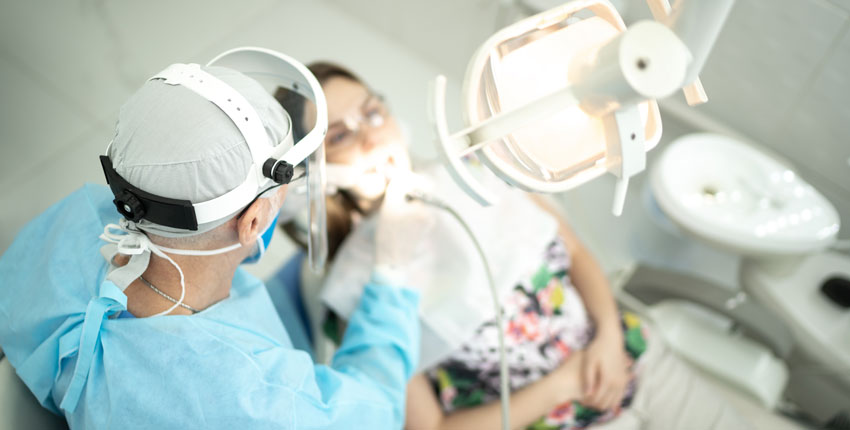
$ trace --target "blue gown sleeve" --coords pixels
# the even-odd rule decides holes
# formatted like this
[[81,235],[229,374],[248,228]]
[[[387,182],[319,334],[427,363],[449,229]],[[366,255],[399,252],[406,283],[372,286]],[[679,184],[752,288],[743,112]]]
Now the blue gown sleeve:
[[[371,283],[365,287],[359,306],[350,319],[341,345],[334,356],[330,366],[317,365],[315,369],[315,386],[308,380],[305,391],[320,395],[322,403],[335,409],[329,416],[344,415],[353,412],[362,419],[365,411],[347,410],[353,408],[369,408],[386,409],[386,413],[391,412],[392,422],[372,422],[367,428],[402,428],[404,421],[405,390],[407,384],[418,364],[419,351],[418,292],[409,289]],[[376,417],[382,414],[371,414]]]

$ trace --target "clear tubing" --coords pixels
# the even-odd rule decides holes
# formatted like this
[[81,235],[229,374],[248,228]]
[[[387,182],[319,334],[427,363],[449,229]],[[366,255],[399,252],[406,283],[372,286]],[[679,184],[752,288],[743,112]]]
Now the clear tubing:
[[418,193],[414,193],[406,195],[410,198],[418,200],[447,212],[454,217],[463,228],[475,246],[484,267],[493,300],[497,328],[500,371],[500,395],[502,426],[502,430],[508,430],[510,427],[510,394],[509,377],[507,361],[504,342],[504,330],[502,312],[497,291],[490,267],[483,250],[480,244],[465,221],[460,216],[456,211],[446,204],[433,197]]

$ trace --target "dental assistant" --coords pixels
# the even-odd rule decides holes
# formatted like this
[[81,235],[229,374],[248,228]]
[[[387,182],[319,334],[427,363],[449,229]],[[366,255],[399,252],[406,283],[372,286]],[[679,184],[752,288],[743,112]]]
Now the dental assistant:
[[[0,345],[17,372],[42,405],[66,418],[71,428],[323,428],[400,428],[404,422],[404,389],[417,364],[419,338],[417,318],[418,292],[404,287],[396,268],[414,255],[393,231],[386,231],[377,238],[378,263],[344,339],[330,366],[315,365],[306,352],[295,350],[262,282],[245,272],[239,265],[259,259],[272,236],[278,211],[286,204],[287,187],[259,175],[268,156],[298,148],[287,112],[254,80],[231,68],[177,64],[147,81],[120,110],[113,140],[101,161],[110,187],[87,185],[60,201],[25,226],[0,260]],[[405,212],[402,198],[386,216]],[[286,71],[306,71],[298,63]],[[403,228],[403,215],[392,224]]]

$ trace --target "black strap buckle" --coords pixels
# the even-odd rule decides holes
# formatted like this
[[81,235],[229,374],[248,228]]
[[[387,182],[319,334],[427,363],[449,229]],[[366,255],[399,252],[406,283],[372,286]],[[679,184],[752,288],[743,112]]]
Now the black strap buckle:
[[136,196],[127,190],[122,190],[113,201],[119,213],[121,213],[124,217],[130,221],[137,222],[143,218],[146,212],[143,204]]
[[196,231],[198,226],[193,204],[187,200],[172,199],[152,194],[133,186],[115,171],[110,160],[107,156],[101,156],[100,160],[108,183],[115,197],[113,201],[119,213],[129,220],[135,222],[144,219],[154,223],[178,229]]
[[273,158],[268,158],[262,166],[262,172],[264,176],[271,179],[278,184],[288,184],[292,179],[294,172],[294,166],[282,160],[278,160]]

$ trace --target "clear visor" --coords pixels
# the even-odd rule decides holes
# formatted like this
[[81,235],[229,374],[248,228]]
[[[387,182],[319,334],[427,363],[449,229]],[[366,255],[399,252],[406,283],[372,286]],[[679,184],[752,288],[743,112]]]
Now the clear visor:
[[303,166],[298,166],[288,187],[287,196],[280,213],[279,222],[283,224],[291,223],[294,227],[297,241],[306,245],[308,250],[308,256],[312,269],[317,273],[321,271],[327,257],[326,209],[323,189],[324,175],[318,174],[308,174],[309,170],[317,171],[322,169],[321,164],[324,164],[324,154],[318,154],[323,148],[316,151]]
[[313,271],[318,272],[322,270],[328,255],[326,216],[326,204],[325,193],[326,185],[324,145],[320,145],[316,151],[312,153],[308,159],[307,168],[308,220],[309,231],[308,240],[308,257]]
[[[468,124],[474,125],[498,114],[523,107],[572,85],[570,70],[575,61],[618,35],[625,28],[617,19],[585,9],[581,13],[565,14],[561,20],[540,27],[539,20],[532,25],[516,24],[506,38],[484,46],[478,55],[486,55],[467,72],[465,105]],[[485,146],[478,152],[482,162],[508,182],[526,189],[560,191],[572,188],[607,171],[605,126],[602,118],[589,115],[576,104],[547,115],[540,115],[501,138]],[[649,150],[660,138],[660,118],[655,102],[648,101],[638,105]]]
[[[324,145],[319,145],[303,162],[295,166],[293,178],[288,187],[286,199],[281,210],[280,223],[293,222],[301,242],[307,245],[308,257],[311,269],[318,274],[323,268],[328,255],[325,193],[326,185],[326,162]],[[289,113],[293,120],[302,122],[296,130],[308,125],[307,132],[315,128],[315,115],[305,115],[305,111],[315,110],[315,103],[295,92],[281,101],[283,107]],[[276,157],[281,158],[286,151],[276,152]],[[304,136],[295,136],[296,145]],[[277,89],[269,88],[273,94]]]
[[305,66],[293,59],[280,53],[262,48],[236,48],[222,54],[210,62],[211,65],[230,67],[256,80],[271,94],[275,94],[279,88],[284,88],[294,95],[281,103],[293,121],[303,121],[305,105],[312,105],[315,111],[324,111],[315,116],[309,125],[301,123],[306,129],[302,136],[294,135],[294,146],[283,148],[275,148],[271,156],[278,159],[293,160],[295,171],[281,211],[281,220],[304,220],[297,223],[303,225],[311,269],[319,273],[324,267],[327,256],[327,234],[325,200],[325,154],[322,142],[327,131],[327,122],[325,98],[320,85]]

